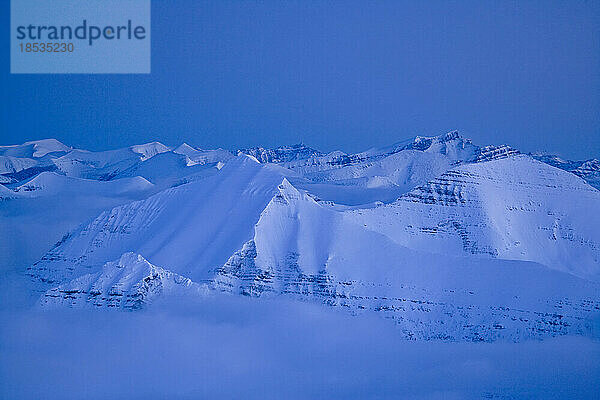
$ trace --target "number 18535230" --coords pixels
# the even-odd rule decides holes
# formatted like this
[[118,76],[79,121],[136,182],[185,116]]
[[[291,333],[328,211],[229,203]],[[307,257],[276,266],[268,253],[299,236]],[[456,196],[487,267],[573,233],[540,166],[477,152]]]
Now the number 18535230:
[[74,44],[65,42],[28,42],[24,43],[19,43],[21,52],[26,53],[65,53],[74,51]]

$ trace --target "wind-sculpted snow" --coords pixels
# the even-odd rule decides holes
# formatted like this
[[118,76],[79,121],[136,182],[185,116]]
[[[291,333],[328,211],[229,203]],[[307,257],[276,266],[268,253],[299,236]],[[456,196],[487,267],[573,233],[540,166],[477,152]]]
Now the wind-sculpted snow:
[[246,156],[240,156],[214,175],[198,181],[161,192],[144,200],[135,202],[104,212],[89,224],[68,235],[29,270],[30,274],[42,282],[59,283],[98,268],[105,262],[119,257],[123,252],[134,251],[143,255],[151,262],[197,280],[206,279],[208,270],[224,263],[230,255],[251,237],[252,228],[265,206],[273,195],[286,170],[279,167],[260,164]]
[[508,146],[478,146],[454,132],[439,136],[418,138],[351,155],[337,151],[326,154],[301,144],[270,149],[259,147],[237,151],[198,149],[185,143],[173,148],[156,142],[103,152],[75,150],[49,143],[2,148],[9,163],[0,188],[0,206],[15,211],[11,226],[40,210],[67,202],[79,205],[78,227],[49,216],[43,220],[51,227],[69,226],[58,236],[59,229],[0,228],[1,243],[9,243],[7,254],[28,246],[29,241],[9,239],[10,231],[30,238],[36,231],[52,232],[54,247],[36,257],[25,267],[43,307],[79,307],[95,309],[134,309],[150,306],[163,297],[178,293],[178,302],[196,301],[209,291],[216,296],[232,295],[293,299],[345,309],[354,314],[371,313],[393,320],[405,338],[478,341],[517,340],[572,334],[596,337],[600,311],[600,192],[592,186],[597,164],[593,160],[564,165],[551,158],[539,161]]
[[145,162],[136,163],[125,170],[118,173],[113,179],[141,176],[161,188],[166,188],[175,186],[186,183],[193,180],[198,176],[207,176],[217,171],[216,164],[212,163],[191,163],[188,157],[171,152],[167,152],[156,155]]

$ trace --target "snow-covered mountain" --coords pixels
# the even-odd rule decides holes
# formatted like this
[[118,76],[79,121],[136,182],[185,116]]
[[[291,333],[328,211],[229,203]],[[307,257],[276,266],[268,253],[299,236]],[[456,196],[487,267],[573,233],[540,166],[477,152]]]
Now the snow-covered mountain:
[[124,253],[118,261],[106,263],[100,272],[84,275],[50,290],[42,295],[39,301],[39,305],[44,308],[69,307],[82,307],[118,308],[130,310],[137,310],[146,306],[156,299],[168,296],[202,295],[202,288],[188,279],[148,263],[142,256],[132,253]]
[[[598,161],[560,163],[556,158],[522,154],[509,146],[477,146],[454,131],[437,137],[421,137],[352,155],[337,151],[326,154],[303,145],[239,150],[201,150],[186,144],[171,148],[157,142],[111,151],[89,152],[46,141],[2,147],[0,198],[0,217],[9,223],[0,232],[6,246],[2,262],[18,264],[32,280],[32,289],[42,307],[142,308],[165,296],[180,295],[182,300],[225,293],[258,297],[285,297],[318,302],[360,313],[375,313],[394,320],[405,337],[418,339],[481,340],[540,338],[568,334],[596,336],[600,310],[600,191],[594,187]],[[28,248],[26,244],[42,227],[30,222],[43,213],[47,235]],[[73,202],[76,211],[67,214],[56,205]],[[16,231],[26,240],[10,241],[10,234]]]
[[220,265],[247,240],[262,211],[277,191],[277,186],[287,171],[279,166],[260,164],[250,157],[242,155],[228,163],[216,174],[200,180],[163,191],[146,199],[129,203],[103,212],[89,223],[83,225],[65,237],[37,263],[29,268],[31,274],[45,282],[58,283],[97,269],[106,262],[116,259],[125,252],[133,251],[142,255],[152,263],[200,281],[210,278],[210,269]]
[[591,159],[583,161],[577,161],[565,160],[555,155],[551,155],[540,153],[535,153],[530,156],[545,163],[567,171],[571,172],[584,179],[591,185],[599,189],[600,189],[600,160],[596,159]]
[[[463,165],[448,171],[424,185],[407,193],[392,203],[373,208],[353,210],[347,214],[350,219],[370,230],[382,233],[396,242],[411,248],[443,254],[476,254],[506,259],[535,261],[554,269],[595,280],[600,280],[600,214],[594,211],[600,208],[600,192],[574,175],[533,160],[526,156],[519,156],[482,163]],[[590,210],[588,214],[577,210]]]
[[273,149],[267,149],[260,147],[239,150],[237,154],[244,154],[249,155],[255,158],[260,162],[265,163],[284,163],[296,161],[300,161],[315,157],[320,157],[322,153],[303,144],[297,144],[290,146],[283,146]]
[[57,154],[55,155],[64,154],[72,149],[55,139],[46,139],[44,140],[40,140],[27,142],[21,145],[0,146],[0,155],[5,156],[9,156],[21,158],[41,158],[49,154]]
[[407,337],[418,339],[483,340],[488,341],[500,338],[515,340],[572,333],[591,334],[592,330],[588,311],[599,312],[598,285],[563,273],[558,273],[538,264],[477,257],[461,257],[413,250],[394,242],[392,238],[365,228],[346,217],[345,213],[319,204],[308,193],[297,190],[284,179],[278,191],[262,213],[255,227],[253,236],[217,270],[211,286],[218,290],[250,296],[286,295],[302,299],[316,299],[330,305],[347,308],[355,312],[375,312],[395,320]]

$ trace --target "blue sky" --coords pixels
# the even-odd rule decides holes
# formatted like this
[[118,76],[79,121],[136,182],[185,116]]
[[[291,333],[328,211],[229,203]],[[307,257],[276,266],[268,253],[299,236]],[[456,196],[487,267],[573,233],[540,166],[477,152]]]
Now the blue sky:
[[600,157],[600,1],[495,1],[361,2],[299,1],[281,2],[152,0],[152,73],[148,75],[9,75],[9,2],[3,2],[1,19],[5,34],[0,37],[4,57],[1,73],[0,143],[8,145],[51,136],[76,147],[100,150],[155,140],[174,145],[184,141],[197,146],[234,148],[258,145],[271,146],[301,142],[323,150],[357,151],[418,135],[436,135],[456,128],[479,144],[508,143],[524,151],[545,150],[573,158]]

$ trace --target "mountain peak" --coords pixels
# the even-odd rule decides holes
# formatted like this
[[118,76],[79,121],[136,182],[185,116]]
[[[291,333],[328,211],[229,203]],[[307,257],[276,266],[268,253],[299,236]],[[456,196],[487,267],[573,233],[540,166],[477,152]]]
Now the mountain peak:
[[131,252],[123,253],[115,266],[119,268],[124,268],[128,266],[152,265],[139,254]]
[[[417,135],[414,139],[415,142],[430,140],[441,142],[447,142],[453,140],[460,139],[464,139],[460,134],[458,130],[454,130],[440,135],[430,136],[421,136]],[[470,139],[466,139],[464,140],[468,140]]]
[[288,200],[293,198],[297,198],[300,196],[300,192],[297,188],[292,185],[286,177],[284,177],[280,185],[278,185],[278,189],[279,193],[275,197],[282,196]]
[[441,135],[435,136],[417,136],[409,143],[402,149],[422,150],[423,151],[429,149],[432,145],[437,144],[445,144],[449,142],[456,141],[462,142],[470,144],[471,140],[462,137],[456,129],[455,131],[451,131]]
[[270,148],[256,147],[238,150],[238,154],[240,153],[250,155],[257,159],[260,163],[280,163],[306,159],[315,156],[320,156],[324,153],[307,146],[302,143],[297,144],[280,146],[275,148]]
[[158,154],[170,151],[172,150],[169,147],[159,142],[156,141],[138,145],[134,145],[130,147],[131,151],[132,151],[141,155],[142,160],[148,159]]
[[0,155],[30,158],[40,158],[50,153],[65,153],[73,149],[54,138],[50,138],[48,139],[44,139],[26,142],[20,145],[0,146]]
[[161,296],[186,293],[193,295],[198,295],[202,293],[200,286],[189,279],[152,264],[139,254],[130,252],[124,254],[116,261],[106,263],[100,272],[85,275],[63,284],[46,292],[40,299],[40,307],[54,307],[58,306],[79,307],[89,306],[129,310],[141,309],[149,303]]
[[584,179],[592,186],[600,190],[600,161],[597,159],[591,159],[583,161],[577,161],[567,160],[555,155],[544,152],[529,153],[532,158],[555,167],[572,173]]
[[187,155],[195,153],[199,151],[185,142],[183,142],[183,143],[174,149],[173,152],[175,153]]
[[460,135],[458,130],[453,130],[455,131],[446,132],[448,133],[438,136],[439,137],[441,141],[448,141],[456,139],[462,139],[462,136]]

